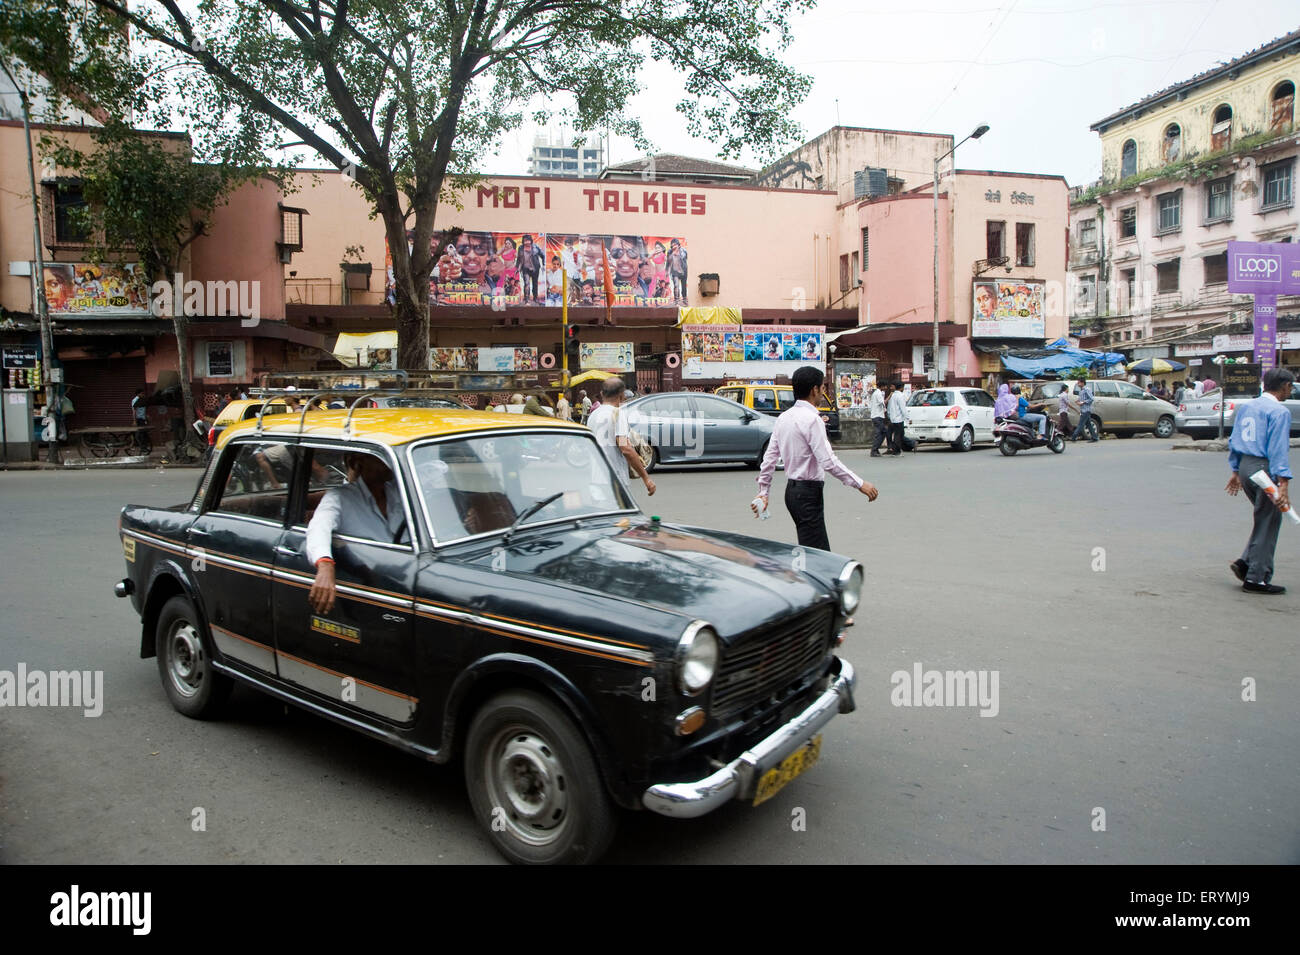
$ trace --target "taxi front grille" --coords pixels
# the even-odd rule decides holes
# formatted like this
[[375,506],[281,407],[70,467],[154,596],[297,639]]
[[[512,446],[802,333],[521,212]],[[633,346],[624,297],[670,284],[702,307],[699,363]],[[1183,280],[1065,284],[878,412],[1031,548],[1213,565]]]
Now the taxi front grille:
[[711,716],[724,720],[749,706],[778,695],[823,659],[828,649],[832,608],[824,605],[768,630],[746,638],[725,651],[719,672],[714,681]]

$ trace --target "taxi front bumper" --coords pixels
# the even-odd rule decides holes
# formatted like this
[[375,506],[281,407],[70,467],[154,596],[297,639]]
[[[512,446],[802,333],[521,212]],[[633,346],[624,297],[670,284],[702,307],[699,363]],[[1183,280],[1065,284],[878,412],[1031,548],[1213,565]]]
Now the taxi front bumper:
[[830,685],[804,710],[774,732],[711,775],[698,781],[658,784],[648,788],[642,796],[643,806],[659,814],[679,818],[694,818],[707,814],[730,800],[752,797],[758,781],[766,771],[776,766],[810,740],[838,714],[852,712],[855,707],[853,692],[856,685],[856,672],[848,661],[839,659],[839,674],[832,678]]

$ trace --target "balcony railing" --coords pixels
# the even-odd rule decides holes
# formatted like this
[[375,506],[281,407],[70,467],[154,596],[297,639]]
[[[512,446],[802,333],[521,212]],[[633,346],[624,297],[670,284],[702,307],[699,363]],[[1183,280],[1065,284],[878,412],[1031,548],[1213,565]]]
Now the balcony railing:
[[382,282],[382,273],[376,272],[371,278],[371,290],[347,290],[346,295],[341,281],[330,278],[312,278],[294,277],[285,280],[285,296],[287,304],[298,304],[328,306],[352,305],[357,306],[382,305],[384,301],[383,287],[375,288],[376,283]]

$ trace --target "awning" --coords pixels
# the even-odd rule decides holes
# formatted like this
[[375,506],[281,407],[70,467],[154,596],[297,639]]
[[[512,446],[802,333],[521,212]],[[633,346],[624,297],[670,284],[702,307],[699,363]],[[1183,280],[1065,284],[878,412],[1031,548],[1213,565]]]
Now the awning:
[[571,378],[569,382],[570,387],[594,380],[606,380],[617,376],[611,373],[599,370],[590,370]]
[[680,308],[677,325],[694,324],[712,324],[739,325],[743,323],[742,308],[710,307],[696,307]]
[[340,333],[332,350],[333,355],[345,366],[368,366],[371,351],[381,349],[396,350],[398,346],[397,332],[393,330],[368,333]]

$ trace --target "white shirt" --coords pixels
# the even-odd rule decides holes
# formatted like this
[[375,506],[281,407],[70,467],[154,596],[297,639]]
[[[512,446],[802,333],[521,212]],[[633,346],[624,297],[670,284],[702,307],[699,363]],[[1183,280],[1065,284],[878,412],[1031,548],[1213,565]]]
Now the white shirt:
[[1194,383],[1193,389],[1195,397],[1200,397],[1203,395],[1204,387],[1204,383],[1201,379]]
[[621,468],[626,466],[626,459],[616,442],[618,437],[629,438],[629,430],[626,415],[619,413],[620,409],[608,403],[603,403],[590,413],[587,423],[610,463],[616,475],[621,474]]
[[873,418],[883,418],[885,415],[885,401],[883,393],[879,388],[873,389],[869,397],[869,416]]
[[563,420],[571,420],[571,406],[567,398],[561,396],[557,405],[557,417]]
[[308,561],[314,566],[322,557],[332,557],[331,538],[335,533],[388,543],[409,543],[410,534],[399,488],[395,479],[387,482],[385,488],[387,516],[383,515],[368,487],[360,480],[327,490],[316,509],[308,527],[305,544]]
[[889,398],[887,406],[888,420],[892,423],[903,423],[905,420],[905,400],[902,391],[895,391]]

